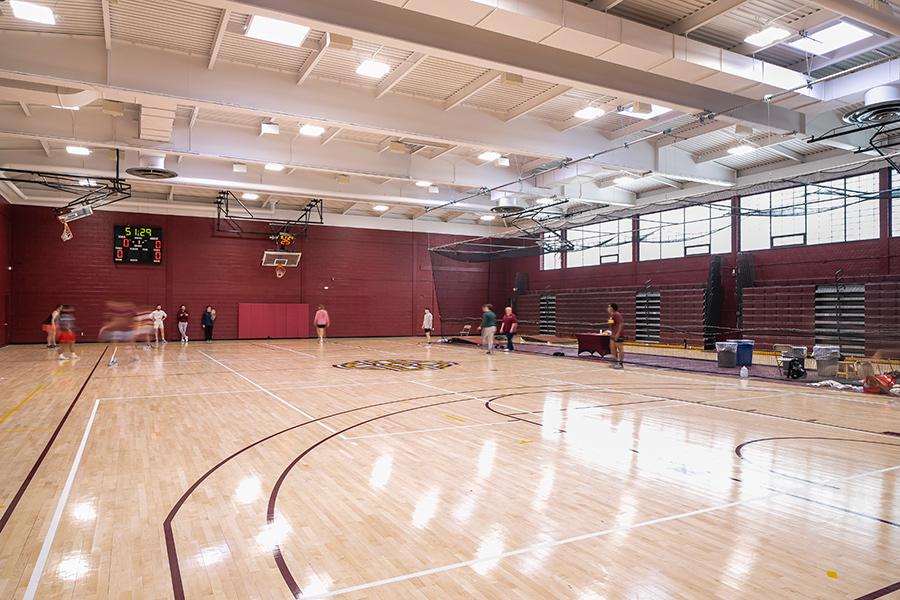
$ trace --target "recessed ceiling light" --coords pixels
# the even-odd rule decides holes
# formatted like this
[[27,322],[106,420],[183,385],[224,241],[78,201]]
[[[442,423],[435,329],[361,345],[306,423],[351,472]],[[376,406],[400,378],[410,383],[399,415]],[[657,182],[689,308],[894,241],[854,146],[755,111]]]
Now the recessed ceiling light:
[[493,151],[487,151],[479,154],[478,158],[483,161],[492,162],[502,157],[501,153]]
[[496,164],[497,162],[497,166],[504,167],[509,167],[510,165],[510,159],[507,157],[502,157],[498,159],[497,158]]
[[80,106],[71,106],[55,105],[51,105],[51,107],[64,110],[76,111],[80,110]]
[[743,155],[751,153],[757,149],[753,146],[748,144],[740,144],[727,149],[727,152],[732,155]]
[[549,197],[546,197],[542,198],[538,198],[535,202],[539,205],[545,205],[553,203],[556,199]]
[[414,184],[418,187],[424,188],[428,188],[432,186],[432,182],[424,180],[419,180]]
[[97,185],[96,181],[92,179],[79,179],[78,184],[79,186],[92,187]]
[[440,190],[438,186],[434,185],[430,186],[429,185],[428,192],[434,194],[438,194]]
[[309,27],[277,19],[255,15],[251,19],[246,32],[246,36],[256,39],[291,46],[296,48],[300,47],[310,31]]
[[767,46],[786,38],[792,34],[787,30],[779,27],[770,26],[763,30],[750,35],[745,38],[744,42],[757,47]]
[[493,215],[484,215],[480,217],[480,220],[488,222],[495,220],[496,217]]
[[267,121],[262,123],[260,127],[260,135],[278,135],[280,132],[280,126],[276,123]]
[[259,199],[259,195],[255,193],[246,192],[241,195],[243,200],[251,200],[249,201],[257,200]]
[[620,185],[625,185],[636,182],[638,178],[628,175],[624,175],[617,177],[613,180],[615,184]]
[[312,137],[319,137],[324,133],[325,129],[321,126],[305,124],[300,127],[299,132],[302,135]]
[[66,146],[66,151],[70,154],[82,156],[86,156],[91,154],[91,149],[81,146]]
[[233,163],[233,172],[236,173],[246,173],[247,171],[247,165],[242,163]]
[[33,3],[21,0],[11,0],[10,4],[12,8],[13,14],[16,18],[48,25],[56,25],[54,12],[50,8]]
[[599,117],[605,114],[605,110],[598,107],[589,106],[575,112],[573,117],[585,120],[591,120]]
[[379,79],[387,75],[390,70],[390,65],[372,59],[368,59],[361,63],[356,70],[356,73],[362,76]]
[[650,105],[650,109],[648,113],[643,111],[639,112],[636,110],[636,105],[643,104],[642,108],[648,106],[643,103],[635,103],[635,104],[621,111],[621,113],[637,119],[646,120],[656,117],[671,111],[671,109],[663,106],[654,105]]
[[280,172],[284,170],[285,166],[281,164],[275,163],[268,163],[264,166],[265,170],[276,172]]
[[384,212],[388,211],[390,207],[385,205],[374,205],[373,210],[380,212]]
[[822,55],[872,36],[872,33],[849,23],[841,22],[787,44],[790,46],[805,52],[818,55]]

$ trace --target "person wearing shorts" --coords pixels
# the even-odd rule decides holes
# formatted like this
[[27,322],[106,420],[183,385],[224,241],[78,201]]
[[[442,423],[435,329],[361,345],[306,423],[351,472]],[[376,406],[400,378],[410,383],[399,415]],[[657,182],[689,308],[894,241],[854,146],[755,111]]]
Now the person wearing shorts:
[[425,312],[423,320],[422,328],[425,334],[426,338],[426,344],[429,345],[431,344],[431,333],[433,329],[433,315],[430,310],[430,308],[425,308]]
[[513,311],[512,307],[506,307],[502,319],[500,331],[501,334],[505,334],[507,341],[506,352],[511,352],[515,350],[513,338],[517,330],[518,323],[517,318]]
[[56,337],[58,325],[58,320],[62,306],[63,305],[57,305],[48,317],[44,321],[42,325],[42,329],[47,335],[47,348],[50,349],[57,348]]
[[494,354],[494,337],[497,329],[496,325],[497,321],[496,315],[493,311],[493,306],[490,304],[485,304],[482,308],[483,314],[481,324],[479,327],[482,337],[482,342],[486,348],[486,354]]
[[[59,360],[78,359],[78,355],[74,351],[74,347],[76,340],[75,326],[74,307],[67,305],[63,305],[60,310],[58,320],[58,329],[57,340],[61,349],[58,357]],[[65,355],[68,351],[68,356]]]
[[330,324],[330,317],[324,305],[320,304],[314,318],[314,322],[316,327],[318,338],[320,343],[324,342],[326,335],[326,331]]
[[614,360],[613,369],[624,369],[624,344],[625,340],[624,333],[624,320],[617,303],[610,303],[607,308],[609,317],[610,333],[610,347]]
[[99,332],[99,340],[112,343],[113,349],[108,365],[110,368],[119,365],[118,352],[120,344],[125,344],[128,349],[134,340],[135,331],[132,326],[134,322],[135,308],[132,303],[115,302],[109,301],[107,306],[106,322]]
[[152,311],[151,316],[153,323],[153,327],[155,342],[158,346],[161,343],[166,345],[167,341],[165,338],[164,322],[167,317],[167,313],[162,309],[161,305],[157,305],[154,311]]
[[181,305],[176,317],[179,331],[182,343],[188,343],[188,332],[189,314],[185,305]]

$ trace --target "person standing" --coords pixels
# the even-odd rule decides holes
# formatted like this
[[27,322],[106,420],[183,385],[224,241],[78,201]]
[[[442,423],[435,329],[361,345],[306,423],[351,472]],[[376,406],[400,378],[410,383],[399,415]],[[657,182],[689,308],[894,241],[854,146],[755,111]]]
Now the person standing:
[[204,339],[206,343],[211,343],[213,336],[214,319],[215,320],[213,307],[208,305],[205,309],[201,319],[201,325],[204,331]]
[[153,322],[154,338],[157,345],[167,343],[165,337],[164,322],[167,318],[167,313],[162,309],[161,305],[157,305],[154,311],[152,311],[151,315]]
[[[58,322],[59,331],[57,339],[61,348],[58,358],[59,360],[74,359],[79,359],[78,355],[74,351],[74,347],[76,340],[75,326],[74,307],[67,305],[63,305],[59,311]],[[65,356],[68,350],[69,355]]]
[[324,305],[320,304],[314,318],[314,322],[316,327],[318,338],[320,343],[324,342],[326,335],[326,331],[330,324],[330,317]]
[[425,334],[426,338],[426,344],[429,345],[431,344],[431,333],[433,329],[433,315],[430,310],[430,308],[425,308],[425,312],[423,320],[422,328]]
[[494,354],[494,337],[496,333],[496,326],[497,320],[496,315],[493,311],[493,306],[489,304],[482,305],[482,320],[479,329],[482,335],[482,342],[485,346],[488,354]]
[[610,345],[614,360],[613,369],[624,369],[624,344],[625,340],[624,333],[624,320],[617,303],[609,303],[607,309],[609,317],[610,331]]
[[57,348],[56,338],[58,326],[58,320],[62,306],[63,305],[57,305],[51,312],[51,314],[43,321],[42,328],[47,335],[47,348],[50,349]]
[[189,314],[185,305],[181,305],[176,317],[181,340],[182,343],[186,343],[189,341],[188,336],[188,332]]
[[518,321],[516,316],[513,312],[512,307],[506,307],[502,319],[500,331],[501,334],[505,334],[507,341],[506,352],[510,352],[515,350],[513,340],[515,334],[517,330]]

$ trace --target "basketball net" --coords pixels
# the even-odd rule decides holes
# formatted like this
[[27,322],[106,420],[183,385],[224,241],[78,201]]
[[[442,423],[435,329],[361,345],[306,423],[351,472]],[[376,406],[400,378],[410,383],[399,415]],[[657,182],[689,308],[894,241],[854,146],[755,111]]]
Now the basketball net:
[[284,277],[286,273],[286,268],[282,265],[277,265],[275,268],[275,272],[276,278],[280,279]]
[[63,231],[60,237],[63,242],[71,240],[74,236],[67,222],[63,221],[61,217],[60,220],[63,225]]

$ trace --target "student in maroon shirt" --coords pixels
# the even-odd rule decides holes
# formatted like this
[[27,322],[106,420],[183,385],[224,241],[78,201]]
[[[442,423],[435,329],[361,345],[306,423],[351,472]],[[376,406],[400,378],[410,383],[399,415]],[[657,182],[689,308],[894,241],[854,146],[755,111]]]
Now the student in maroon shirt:
[[624,333],[624,320],[622,315],[619,311],[619,306],[615,303],[610,303],[607,308],[609,316],[610,332],[611,330],[610,341],[611,351],[615,361],[613,365],[613,369],[624,369],[624,344],[625,340]]
[[501,335],[505,333],[507,340],[506,352],[514,351],[513,338],[517,330],[518,320],[511,307],[506,307],[502,320],[500,331]]

